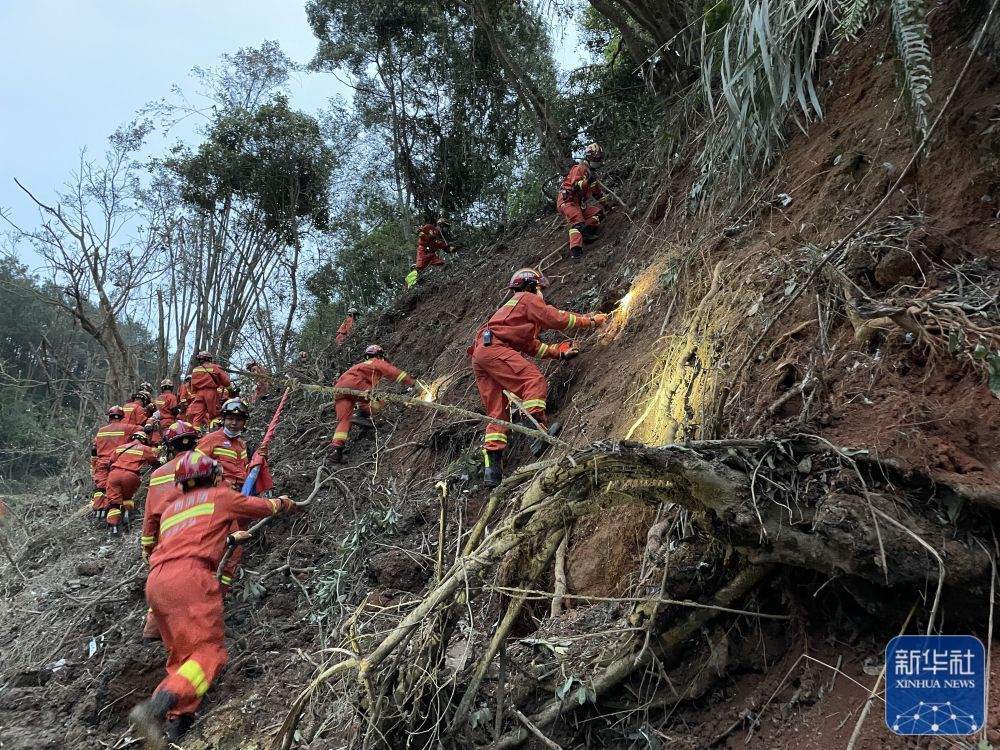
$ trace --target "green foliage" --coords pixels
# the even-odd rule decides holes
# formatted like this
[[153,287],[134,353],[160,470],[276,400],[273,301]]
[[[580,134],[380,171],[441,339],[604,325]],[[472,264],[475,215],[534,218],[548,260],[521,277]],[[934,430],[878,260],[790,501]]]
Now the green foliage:
[[329,218],[329,185],[335,165],[334,154],[325,139],[315,118],[291,109],[283,96],[279,95],[255,110],[236,109],[222,113],[208,131],[206,140],[192,153],[183,151],[165,162],[182,180],[182,197],[208,212],[233,197],[243,200],[263,214],[265,227],[275,232],[286,242],[292,243],[298,231],[299,221],[303,219],[318,229],[327,229]]
[[925,136],[929,128],[928,109],[930,105],[929,87],[932,79],[931,68],[931,56],[929,44],[929,30],[926,17],[925,0],[891,0],[891,11],[893,31],[901,68],[904,88],[909,103],[914,125],[920,138]]

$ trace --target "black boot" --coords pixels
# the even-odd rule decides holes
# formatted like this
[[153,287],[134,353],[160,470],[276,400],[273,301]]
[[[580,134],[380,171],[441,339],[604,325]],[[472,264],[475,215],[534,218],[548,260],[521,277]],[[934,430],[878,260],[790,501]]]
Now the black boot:
[[164,723],[168,711],[176,704],[178,699],[176,695],[167,691],[159,691],[150,698],[134,707],[129,715],[129,719],[137,733],[144,737],[147,743],[146,747],[155,750],[164,750],[167,746],[167,740],[164,733],[165,728]]
[[[540,439],[535,439],[531,445],[531,452],[535,458],[539,458],[548,448],[550,444]],[[554,437],[558,435],[561,431],[561,422],[553,422],[549,427],[547,432],[549,436]]]
[[484,486],[488,488],[493,488],[499,486],[503,479],[502,464],[503,450],[486,450],[483,452],[484,458]]
[[582,231],[583,238],[586,245],[596,240],[600,232],[598,227],[585,226]]
[[375,425],[371,417],[370,416],[359,411],[355,411],[351,418],[351,424],[365,430],[369,430],[374,429]]
[[195,718],[193,714],[183,714],[175,719],[170,721],[166,724],[165,731],[166,738],[173,743],[179,743],[180,741],[193,724]]
[[575,261],[579,261],[582,257],[583,253],[581,247],[575,247],[571,249],[571,259]]
[[340,464],[344,463],[344,454],[345,446],[332,446],[331,454],[331,458],[332,462],[336,464]]

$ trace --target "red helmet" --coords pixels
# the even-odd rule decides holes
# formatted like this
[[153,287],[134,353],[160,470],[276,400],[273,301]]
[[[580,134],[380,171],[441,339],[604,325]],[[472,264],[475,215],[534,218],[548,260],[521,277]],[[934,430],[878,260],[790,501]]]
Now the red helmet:
[[539,271],[533,268],[524,268],[519,270],[512,276],[508,285],[511,290],[520,291],[530,287],[539,287],[543,289],[548,288],[550,283],[546,276]]
[[164,434],[164,441],[169,445],[173,446],[175,442],[180,441],[185,438],[193,438],[197,437],[197,431],[190,423],[183,421],[177,421],[166,430]]
[[110,419],[123,419],[125,415],[124,410],[119,406],[115,405],[108,409],[107,414]]
[[604,160],[604,152],[602,147],[598,143],[594,142],[587,145],[584,151],[584,157],[588,162],[599,163]]
[[182,484],[201,479],[209,479],[222,470],[217,461],[196,451],[192,451],[183,455],[176,465],[175,472],[175,480],[178,484]]
[[364,354],[368,357],[380,357],[384,356],[384,351],[382,347],[376,344],[370,344],[366,349]]
[[209,360],[213,358],[213,356],[211,352],[207,350],[200,350],[196,355],[196,359],[201,360]]

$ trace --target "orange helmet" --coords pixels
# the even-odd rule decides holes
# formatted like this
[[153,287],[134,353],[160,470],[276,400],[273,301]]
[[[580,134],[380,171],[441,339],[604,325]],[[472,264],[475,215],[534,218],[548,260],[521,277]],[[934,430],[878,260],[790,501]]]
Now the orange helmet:
[[124,410],[119,406],[116,405],[109,408],[107,412],[108,417],[113,420],[119,420],[124,418],[125,414]]
[[164,434],[164,441],[169,445],[173,447],[176,442],[180,442],[185,438],[189,438],[193,439],[197,437],[197,431],[190,423],[183,421],[177,421],[166,430]]

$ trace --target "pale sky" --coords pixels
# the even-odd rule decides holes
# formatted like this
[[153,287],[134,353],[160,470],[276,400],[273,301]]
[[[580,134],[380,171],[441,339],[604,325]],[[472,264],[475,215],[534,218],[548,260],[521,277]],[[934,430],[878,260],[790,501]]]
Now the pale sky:
[[[37,224],[37,211],[13,181],[16,176],[42,200],[51,199],[76,167],[82,146],[95,156],[102,154],[109,134],[132,117],[145,104],[169,95],[173,83],[192,93],[196,84],[188,77],[192,66],[213,67],[222,54],[275,39],[290,58],[302,64],[310,60],[317,46],[305,17],[303,0],[0,0],[0,207],[10,219],[26,229]],[[350,91],[330,74],[300,74],[290,83],[292,106],[314,114],[335,94],[350,100]],[[556,37],[557,56],[564,67],[579,64],[576,29],[571,25]],[[179,132],[150,145],[150,154],[161,154],[163,145],[189,133]],[[22,262],[35,267],[38,258],[21,256]]]

